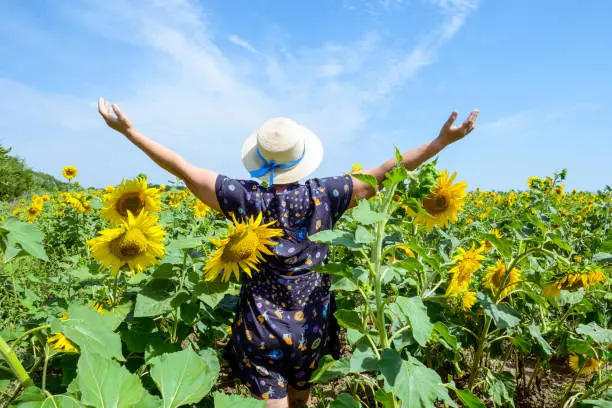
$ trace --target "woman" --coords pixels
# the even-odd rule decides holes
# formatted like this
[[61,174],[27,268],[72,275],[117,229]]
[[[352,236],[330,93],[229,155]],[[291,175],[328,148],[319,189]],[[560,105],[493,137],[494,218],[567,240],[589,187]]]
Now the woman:
[[[327,260],[328,245],[309,241],[308,236],[320,231],[331,229],[346,210],[355,205],[358,199],[367,199],[375,193],[371,186],[349,175],[319,179],[309,179],[303,184],[297,183],[316,169],[322,160],[323,148],[317,136],[306,128],[285,117],[268,120],[244,142],[241,160],[251,176],[269,183],[266,187],[254,181],[234,180],[212,171],[196,167],[174,152],[139,133],[115,104],[111,106],[101,98],[99,102],[99,112],[110,127],[121,133],[164,169],[183,180],[187,186],[202,202],[226,215],[241,219],[262,214],[265,222],[277,221],[284,234],[273,248],[274,253],[243,286],[231,338],[225,353],[233,374],[246,384],[256,396],[267,399],[267,407],[299,407],[308,403],[310,396],[310,377],[320,356],[329,353],[338,358],[338,329],[333,314],[335,306],[330,290],[330,277],[309,270]],[[412,170],[473,130],[479,113],[474,110],[460,127],[453,127],[458,112],[453,112],[434,140],[403,154],[402,166]],[[395,157],[377,167],[363,172],[374,176],[381,184],[385,176],[397,163]]]

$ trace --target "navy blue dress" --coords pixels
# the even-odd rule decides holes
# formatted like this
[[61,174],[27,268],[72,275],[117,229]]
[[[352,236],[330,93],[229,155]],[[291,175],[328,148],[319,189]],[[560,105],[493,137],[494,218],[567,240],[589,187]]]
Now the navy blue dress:
[[353,188],[351,176],[343,176],[309,180],[302,184],[293,184],[280,194],[253,181],[231,179],[221,175],[216,180],[216,193],[220,207],[228,218],[232,212],[238,220],[263,213],[264,222],[278,221],[276,226],[283,229],[284,235],[272,249],[276,256],[269,256],[251,278],[247,277],[241,289],[236,319],[232,329],[232,334],[224,355],[230,366],[231,374],[247,385],[254,394],[263,398],[283,398],[287,393],[287,386],[302,390],[310,388],[309,380],[319,358],[326,353],[339,358],[339,328],[333,316],[335,305],[330,289],[331,276],[311,271],[313,267],[327,261],[328,245],[310,241],[308,237],[318,232],[331,229],[349,206]]

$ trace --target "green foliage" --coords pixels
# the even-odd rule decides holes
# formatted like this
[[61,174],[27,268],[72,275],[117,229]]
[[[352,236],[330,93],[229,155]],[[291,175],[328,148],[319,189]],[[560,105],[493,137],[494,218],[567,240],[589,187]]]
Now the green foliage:
[[[582,362],[591,357],[606,361],[610,359],[609,243],[612,235],[610,190],[596,195],[554,193],[563,174],[535,183],[529,194],[471,192],[457,222],[429,230],[415,224],[407,209],[423,213],[420,203],[435,188],[439,174],[433,163],[410,172],[403,168],[392,169],[380,186],[372,176],[354,176],[377,188],[373,199],[360,202],[334,229],[318,232],[310,240],[332,245],[328,262],[316,268],[316,272],[330,274],[338,307],[334,316],[345,332],[349,350],[337,360],[323,355],[311,380],[315,383],[336,382],[322,396],[331,407],[377,406],[385,408],[447,406],[512,406],[518,395],[530,394],[553,360],[566,360],[569,353],[576,353]],[[72,184],[70,190],[92,205],[85,211],[78,211],[57,194],[51,194],[40,217],[30,223],[9,215],[12,207],[0,205],[0,335],[14,347],[10,350],[26,367],[36,385],[13,397],[16,406],[130,406],[141,408],[189,406],[218,407],[265,406],[264,402],[220,393],[215,384],[221,369],[219,347],[227,342],[241,283],[203,282],[202,269],[213,249],[209,238],[217,238],[227,230],[227,223],[212,212],[203,219],[194,218],[191,199],[170,200],[170,194],[163,192],[161,222],[167,232],[166,254],[159,264],[142,273],[111,275],[91,260],[85,242],[109,226],[99,215],[101,193]],[[451,277],[457,272],[459,250],[472,248],[483,248],[482,257],[467,278],[467,292],[477,293],[475,305],[463,305],[466,293],[447,294]],[[577,406],[603,406],[602,391],[610,381],[609,367],[601,366],[597,374],[566,389],[568,397],[584,398]],[[544,296],[542,289],[571,272],[577,274],[600,270],[606,280],[584,285],[582,280],[562,288],[559,297]],[[520,269],[520,279],[503,294],[484,279],[498,263]],[[79,350],[79,354],[53,349],[47,339],[60,332]],[[9,385],[10,369],[0,360],[0,389]],[[531,378],[520,371],[528,364],[535,364]],[[184,186],[174,184],[171,189],[175,199]],[[67,310],[68,319],[58,319]]]
[[60,189],[65,188],[66,184],[45,173],[33,171],[26,166],[23,160],[17,157],[9,155],[11,149],[0,146],[0,173],[3,177],[0,177],[0,201],[10,201],[20,197],[26,193],[32,191],[56,191]]

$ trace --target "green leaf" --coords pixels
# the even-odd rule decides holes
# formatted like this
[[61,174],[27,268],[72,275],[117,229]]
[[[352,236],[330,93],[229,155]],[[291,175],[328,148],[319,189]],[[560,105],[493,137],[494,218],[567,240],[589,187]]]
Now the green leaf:
[[205,237],[190,237],[188,238],[176,239],[171,241],[166,248],[167,251],[194,248],[202,246],[202,242]]
[[492,396],[496,405],[500,405],[507,403],[512,406],[514,406],[514,398],[516,387],[516,379],[511,373],[507,372],[494,373],[488,370],[486,377],[486,381],[489,395]]
[[82,352],[99,354],[101,357],[110,359],[114,358],[120,361],[124,361],[121,349],[121,340],[118,334],[113,332],[113,330],[104,317],[103,317],[91,307],[79,305],[71,305],[68,310],[68,319],[59,322],[60,331],[72,342],[76,344]]
[[481,400],[468,390],[461,390],[455,389],[455,394],[456,392],[457,397],[463,404],[467,408],[486,408],[485,404]]
[[313,270],[320,273],[324,273],[337,276],[349,278],[353,278],[354,274],[352,268],[348,265],[341,263],[323,263],[316,266]]
[[328,244],[344,246],[350,249],[355,250],[360,250],[361,246],[354,241],[354,234],[350,232],[341,230],[334,229],[336,230],[327,230],[319,232],[313,235],[309,236],[309,239],[314,242],[328,243]]
[[436,322],[434,325],[434,329],[444,341],[440,341],[441,344],[450,349],[455,350],[457,349],[457,339],[454,335],[449,332],[448,327],[444,323],[440,322]]
[[584,400],[577,403],[577,407],[580,408],[612,408],[612,401],[598,400]]
[[510,338],[510,342],[514,345],[524,354],[528,354],[531,350],[531,342],[526,339],[525,336],[515,336],[517,337],[512,337]]
[[218,392],[214,392],[214,408],[265,408],[267,403],[263,400],[259,400],[251,398],[247,398],[236,395],[231,395],[225,394]]
[[331,290],[335,291],[337,290],[350,292],[358,290],[358,286],[356,282],[351,279],[344,277],[339,277],[341,278],[334,277],[331,287]]
[[433,407],[436,400],[443,400],[448,404],[452,406],[457,406],[450,397],[446,388],[441,385],[442,381],[438,374],[433,370],[426,367],[416,359],[410,356],[408,361],[402,360],[399,354],[395,350],[387,349],[382,352],[380,363],[380,369],[385,381],[385,390],[393,392],[398,397],[402,400],[402,406],[413,408],[429,408]]
[[374,396],[376,401],[382,404],[384,408],[393,408],[397,405],[394,404],[395,400],[394,394],[390,392],[386,392],[381,388],[377,389]]
[[220,369],[218,360],[214,352],[207,353],[202,357],[189,348],[170,354],[165,354],[151,360],[151,376],[155,382],[162,396],[163,408],[172,408],[187,404],[199,402],[211,389],[215,383]]
[[376,212],[371,209],[369,201],[365,200],[360,200],[357,206],[352,213],[353,218],[358,222],[365,225],[372,225],[380,221],[382,221],[388,218],[387,214]]
[[56,395],[49,397],[45,400],[41,406],[41,408],[81,408],[84,406],[73,397],[65,395]]
[[561,290],[560,295],[556,301],[559,306],[570,305],[574,305],[580,303],[583,299],[585,294],[584,290],[572,291]]
[[529,330],[530,334],[535,338],[542,348],[547,355],[551,355],[553,354],[553,350],[544,338],[543,338],[539,329],[535,324],[531,324],[533,325],[530,325]]
[[572,248],[564,239],[559,233],[555,233],[553,234],[549,234],[549,236],[550,240],[560,248],[566,251],[571,252]]
[[334,315],[340,325],[346,328],[351,328],[359,331],[363,333],[364,329],[362,320],[360,314],[356,311],[352,310],[340,309],[334,313]]
[[155,279],[168,279],[178,274],[174,271],[174,264],[170,263],[161,263],[155,270],[151,276]]
[[20,220],[14,217],[8,217],[5,221],[2,227],[9,232],[7,236],[7,243],[8,247],[20,248],[27,253],[41,260],[49,261],[42,242],[44,235],[35,225],[20,221]]
[[372,187],[375,191],[378,191],[378,183],[376,177],[373,176],[368,174],[358,173],[352,173],[351,176],[361,181],[366,183]]
[[570,335],[566,340],[566,347],[569,353],[574,353],[580,355],[591,355],[592,351],[589,342],[581,339],[576,338]]
[[400,150],[397,146],[394,146],[396,161],[396,167],[402,166],[403,167],[401,164],[403,161],[403,156]]
[[162,400],[157,396],[152,395],[145,391],[140,401],[135,405],[131,408],[160,408],[162,405]]
[[319,361],[316,369],[311,378],[311,382],[316,383],[326,383],[332,380],[345,376],[350,373],[350,360],[347,358],[343,358],[339,360],[335,360],[331,355],[324,355]]
[[504,257],[508,258],[512,256],[512,241],[504,238],[499,238],[494,235],[490,234],[484,234],[484,238],[493,244],[493,245],[500,253]]
[[133,304],[131,300],[120,304],[114,307],[110,310],[105,310],[105,313],[103,317],[108,325],[114,332],[125,319],[132,309]]
[[212,308],[216,308],[218,304],[222,301],[228,291],[229,287],[229,282],[215,281],[199,281],[195,287],[193,291],[197,298]]
[[409,321],[412,328],[412,334],[415,340],[424,348],[430,337],[434,327],[427,314],[427,310],[421,298],[417,296],[408,298],[409,297],[397,296],[395,303],[399,308],[403,316]]
[[45,396],[41,389],[35,386],[27,387],[17,399],[13,401],[13,406],[17,406],[20,408],[40,408],[42,404],[46,397]]
[[612,254],[604,252],[600,252],[595,254],[592,258],[592,262],[597,263],[612,263]]
[[501,328],[501,329],[514,327],[520,323],[520,314],[516,310],[504,305],[498,305],[492,302],[489,297],[478,291],[477,297],[486,314],[492,318],[497,328]]
[[173,281],[166,279],[154,279],[145,286],[137,296],[134,314],[135,317],[147,317],[160,315],[170,311],[181,304],[185,301],[190,298],[187,292],[183,291],[175,293],[176,286]]
[[373,242],[375,238],[373,234],[364,227],[360,225],[361,226],[358,226],[355,232],[355,242],[359,244],[369,244]]
[[124,367],[120,366],[117,362],[103,357],[98,354],[87,352],[82,353],[77,365],[78,371],[77,378],[82,397],[81,399],[84,404],[101,408],[112,407],[120,408],[123,407],[130,407],[140,401],[144,392],[142,385],[139,378],[136,374],[132,374]]
[[370,347],[366,345],[360,345],[354,351],[350,357],[349,362],[349,367],[350,373],[360,373],[370,371],[374,371],[378,370],[379,362],[376,356]]
[[604,344],[608,343],[612,343],[612,330],[606,328],[602,328],[594,322],[592,322],[587,325],[581,324],[576,328],[576,333],[581,334],[588,336],[593,340],[598,343],[602,343]]
[[385,179],[383,182],[383,184],[386,189],[390,189],[392,186],[402,182],[408,178],[408,172],[405,167],[401,166],[399,167],[395,167],[389,172],[385,173]]
[[329,406],[329,408],[361,408],[361,404],[355,400],[354,401],[353,397],[349,394],[344,393],[339,395]]

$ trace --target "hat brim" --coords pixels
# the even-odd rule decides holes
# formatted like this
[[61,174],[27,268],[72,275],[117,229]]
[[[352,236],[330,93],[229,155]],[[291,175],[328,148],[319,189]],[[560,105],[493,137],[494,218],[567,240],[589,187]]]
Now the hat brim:
[[[274,184],[288,184],[296,182],[306,177],[316,170],[322,161],[323,157],[323,147],[319,138],[311,131],[306,128],[301,126],[301,130],[304,132],[305,150],[304,156],[298,164],[288,169],[275,169],[274,174]],[[257,131],[248,137],[244,143],[242,149],[242,161],[244,166],[249,172],[258,169],[262,166],[262,162],[257,153]],[[258,178],[263,181],[269,181],[270,173]]]

